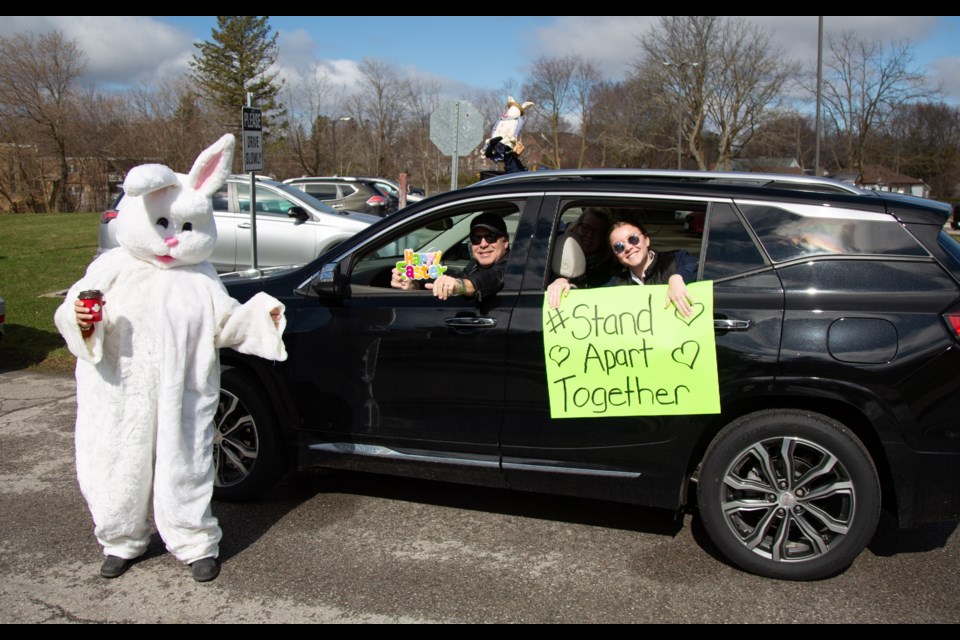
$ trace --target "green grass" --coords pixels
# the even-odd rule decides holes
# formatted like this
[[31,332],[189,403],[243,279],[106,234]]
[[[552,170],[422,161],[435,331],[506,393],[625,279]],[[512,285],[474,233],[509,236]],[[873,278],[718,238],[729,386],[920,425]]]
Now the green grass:
[[99,213],[65,214],[0,214],[0,296],[6,301],[6,335],[0,343],[0,370],[30,369],[50,373],[72,372],[75,360],[65,347],[63,340],[53,323],[54,310],[64,301],[61,296],[47,297],[51,293],[64,291],[81,277],[96,251]]

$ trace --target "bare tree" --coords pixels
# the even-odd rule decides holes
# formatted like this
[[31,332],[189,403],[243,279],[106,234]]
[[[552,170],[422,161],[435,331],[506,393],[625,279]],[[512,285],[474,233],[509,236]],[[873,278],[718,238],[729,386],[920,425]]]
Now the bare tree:
[[533,62],[530,75],[524,85],[524,95],[517,98],[523,101],[533,101],[536,105],[536,120],[545,119],[551,147],[551,161],[555,168],[560,168],[563,164],[561,148],[560,133],[570,128],[564,118],[570,110],[570,104],[574,98],[574,76],[581,59],[576,54],[562,57],[540,57]]
[[865,40],[850,32],[827,36],[828,53],[825,60],[825,71],[821,94],[825,113],[842,138],[846,165],[861,170],[864,162],[864,155],[870,140],[877,130],[885,125],[898,107],[912,101],[933,96],[935,92],[927,87],[923,75],[912,68],[913,60],[912,49],[908,42],[885,44],[878,40]]
[[664,130],[669,130],[671,119],[663,109],[658,97],[645,83],[643,78],[635,76],[621,82],[601,84],[595,90],[590,122],[591,136],[600,147],[599,166],[622,167],[660,167],[669,165],[671,152],[655,142]]
[[785,85],[799,73],[799,64],[784,58],[782,51],[773,45],[773,34],[763,32],[740,18],[709,16],[666,16],[641,41],[642,55],[637,71],[652,88],[658,84],[663,88],[655,94],[660,96],[664,110],[672,109],[683,147],[682,151],[694,159],[700,169],[729,167],[729,163],[750,140],[759,127],[777,116]]
[[349,108],[358,125],[358,131],[365,137],[370,154],[365,165],[366,169],[375,175],[386,175],[393,172],[394,166],[391,151],[401,124],[406,114],[406,100],[409,96],[405,83],[401,80],[392,66],[385,62],[374,58],[364,58],[359,65],[362,82],[359,92],[353,96]]
[[897,109],[885,127],[878,132],[877,141],[870,145],[870,156],[895,171],[924,180],[931,187],[933,196],[942,199],[953,198],[955,185],[960,181],[960,108],[940,102],[921,102],[904,105]]
[[46,201],[47,211],[73,210],[67,190],[70,169],[68,159],[72,121],[72,116],[76,111],[77,82],[85,67],[85,56],[75,41],[66,39],[60,31],[54,31],[45,34],[20,33],[0,38],[0,119],[23,123],[36,128],[37,139],[44,141],[55,159],[57,179],[53,181]]
[[591,129],[591,121],[594,103],[594,95],[602,81],[602,74],[594,62],[587,60],[580,60],[574,72],[572,83],[575,102],[580,123],[580,151],[576,168],[583,168],[589,144],[588,135]]
[[130,112],[128,126],[129,130],[124,147],[125,154],[142,162],[158,162],[173,167],[189,167],[198,154],[213,140],[222,133],[216,121],[205,116],[210,112],[208,104],[187,76],[165,80],[154,85],[136,87],[127,93],[127,108]]
[[288,146],[299,172],[313,176],[336,173],[336,160],[333,156],[333,128],[339,115],[336,111],[337,100],[327,72],[322,66],[317,65],[300,73],[301,80],[288,86],[285,100],[290,110],[291,118],[290,136]]
[[802,168],[813,168],[815,151],[816,135],[813,117],[796,112],[785,112],[776,118],[757,128],[753,136],[741,151],[749,158],[770,158],[791,157],[796,159]]
[[[449,168],[449,163],[430,140],[430,116],[440,103],[440,87],[436,81],[413,79],[407,83],[407,98],[408,114],[401,135],[401,142],[398,146],[398,169],[407,173],[409,178],[436,192],[440,187],[440,178],[445,168]],[[394,179],[398,176],[388,176]]]
[[[717,38],[719,18],[715,16],[663,16],[656,27],[650,30],[640,41],[642,52],[636,75],[651,92],[651,97],[657,96],[665,113],[673,112],[680,150],[675,148],[678,154],[685,152],[695,160],[699,168],[705,169],[707,164],[703,146],[703,133],[706,125],[707,77],[707,65],[711,55],[710,48]],[[664,131],[659,138],[661,147],[669,145],[673,138],[672,131]]]

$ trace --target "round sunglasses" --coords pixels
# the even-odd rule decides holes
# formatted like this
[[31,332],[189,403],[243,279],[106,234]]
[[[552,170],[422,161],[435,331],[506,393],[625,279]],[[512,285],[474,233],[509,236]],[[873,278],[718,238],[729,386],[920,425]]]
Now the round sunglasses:
[[[615,254],[621,254],[626,248],[627,244],[621,241],[613,244],[612,249]],[[640,245],[639,244],[642,236],[639,234],[631,234],[627,239],[628,244],[634,246]]]

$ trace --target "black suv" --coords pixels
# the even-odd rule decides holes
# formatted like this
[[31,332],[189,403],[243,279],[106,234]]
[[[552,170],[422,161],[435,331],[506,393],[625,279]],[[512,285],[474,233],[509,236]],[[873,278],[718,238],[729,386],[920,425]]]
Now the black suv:
[[[277,365],[224,350],[221,410],[217,418],[217,497],[244,500],[271,485],[293,462],[616,501],[678,510],[694,502],[711,539],[732,562],[750,572],[782,579],[815,579],[843,572],[872,538],[882,506],[894,513],[903,527],[960,518],[960,246],[944,229],[950,207],[939,202],[862,190],[825,179],[751,174],[602,170],[514,173],[424,200],[374,225],[304,267],[268,278],[227,282],[231,294],[242,300],[263,289],[286,303],[288,361]],[[551,417],[550,395],[558,389],[545,348],[545,289],[555,276],[563,229],[587,207],[604,207],[616,218],[643,223],[658,250],[685,249],[699,259],[698,280],[712,282],[712,316],[719,411],[610,417]],[[443,265],[460,268],[469,259],[468,222],[480,212],[503,216],[511,242],[503,289],[493,297],[439,301],[428,292],[390,289],[390,270],[419,253],[441,253]],[[657,372],[633,372],[639,385],[657,386]],[[567,398],[578,407],[597,400],[577,391]],[[704,220],[702,234],[685,228],[691,214]],[[643,295],[643,287],[619,287],[618,296]],[[584,312],[578,320],[600,331]],[[611,391],[603,402],[625,402]]]

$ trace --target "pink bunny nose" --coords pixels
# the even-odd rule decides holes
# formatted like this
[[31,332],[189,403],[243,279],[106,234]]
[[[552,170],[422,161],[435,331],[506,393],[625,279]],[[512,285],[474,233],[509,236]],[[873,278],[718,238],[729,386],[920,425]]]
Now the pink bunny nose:
[[167,245],[172,248],[173,247],[177,246],[179,243],[178,239],[175,237],[169,237],[164,240]]

